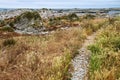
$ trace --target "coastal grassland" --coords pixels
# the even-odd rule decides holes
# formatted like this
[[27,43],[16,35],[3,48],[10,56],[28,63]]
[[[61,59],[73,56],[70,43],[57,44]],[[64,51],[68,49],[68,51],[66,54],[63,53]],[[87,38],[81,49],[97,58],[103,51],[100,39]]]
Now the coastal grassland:
[[[44,35],[40,35],[34,36],[36,35],[26,36],[19,36],[8,38],[2,39],[1,37],[0,42],[0,80],[69,80],[71,76],[69,72],[71,65],[70,63],[72,58],[79,53],[78,50],[82,45],[87,36],[98,30],[100,27],[104,27],[105,23],[106,25],[106,19],[95,19],[89,21],[90,25],[81,27],[73,27],[69,28],[66,30],[58,30],[53,33]],[[87,23],[85,22],[81,23],[85,25]],[[94,31],[92,30],[91,29],[91,28],[95,28]]]
[[95,44],[88,46],[88,48],[91,52],[89,68],[89,76],[90,80],[119,80],[120,78],[120,21],[118,17],[116,18],[114,18],[114,23],[113,21],[111,25],[111,20],[109,21],[109,25],[106,26],[106,28],[102,29],[99,33],[96,39],[96,40]]
[[[99,28],[99,21],[101,21],[104,19],[100,20],[95,18],[98,18],[94,15],[88,14],[83,16],[79,16],[75,13],[69,13],[71,14],[55,17],[56,16],[46,18],[42,18],[39,14],[39,13],[35,11],[31,12],[27,11],[17,16],[10,18],[0,21],[0,28],[1,28],[0,30],[12,32],[18,29],[18,30],[22,30],[27,29],[29,32],[29,29],[40,29],[44,31],[49,31],[54,30],[65,27],[74,27],[83,26],[88,28],[89,26],[89,33],[92,33],[92,31],[96,31],[94,30]],[[99,20],[97,24],[97,21],[94,25],[93,23],[95,22],[92,22],[97,20]],[[111,19],[110,19],[111,21],[113,20]]]
[[[0,50],[0,56],[3,58],[0,58],[0,80],[10,79],[11,80],[51,80],[64,80],[68,78],[69,77],[68,70],[70,66],[70,62],[72,57],[79,52],[76,51],[81,47],[81,44],[86,37],[85,31],[80,28],[72,28],[65,31],[57,31],[54,33],[50,35],[40,36],[26,36],[14,37],[11,39],[1,39],[0,42],[1,45]],[[16,43],[13,45],[11,45],[13,42],[14,39]]]
[[88,35],[93,34],[91,33],[95,32],[102,27],[106,27],[104,26],[108,25],[109,22],[107,18],[95,18],[97,19],[92,19],[86,20],[88,19],[84,19],[80,22],[80,26],[86,29]]

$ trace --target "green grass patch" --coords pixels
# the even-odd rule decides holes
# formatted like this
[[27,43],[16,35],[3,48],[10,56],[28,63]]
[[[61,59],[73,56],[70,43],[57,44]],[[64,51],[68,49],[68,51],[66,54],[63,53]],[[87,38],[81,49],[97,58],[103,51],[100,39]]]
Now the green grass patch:
[[88,46],[88,48],[91,52],[92,53],[90,57],[89,72],[89,74],[90,80],[119,80],[120,78],[120,51],[120,29],[118,28],[118,24],[120,27],[120,24],[115,23],[111,25],[109,25],[105,28],[102,30],[101,31],[97,37],[97,39],[95,43],[95,44]]

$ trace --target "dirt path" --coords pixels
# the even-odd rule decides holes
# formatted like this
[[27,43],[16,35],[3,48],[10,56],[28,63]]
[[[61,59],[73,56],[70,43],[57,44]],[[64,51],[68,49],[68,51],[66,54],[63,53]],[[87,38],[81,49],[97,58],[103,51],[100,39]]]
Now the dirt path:
[[88,36],[84,43],[83,43],[82,47],[79,51],[79,55],[78,55],[72,60],[72,64],[74,69],[74,72],[72,72],[72,76],[71,80],[88,80],[86,76],[87,74],[88,68],[88,64],[89,66],[88,60],[90,53],[91,52],[87,50],[87,46],[94,43],[94,42],[97,32],[93,33],[92,35]]

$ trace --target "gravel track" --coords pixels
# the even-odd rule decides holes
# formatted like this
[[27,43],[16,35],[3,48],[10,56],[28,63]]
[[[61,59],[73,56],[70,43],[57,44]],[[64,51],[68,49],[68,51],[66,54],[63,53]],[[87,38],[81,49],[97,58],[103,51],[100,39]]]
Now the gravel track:
[[84,43],[83,44],[80,50],[79,49],[79,53],[72,61],[72,63],[74,70],[72,73],[72,77],[71,80],[89,80],[87,76],[88,71],[89,61],[90,52],[91,51],[87,50],[87,46],[89,46],[89,45],[94,43],[95,39],[97,33],[96,32],[92,34],[93,35],[88,36]]

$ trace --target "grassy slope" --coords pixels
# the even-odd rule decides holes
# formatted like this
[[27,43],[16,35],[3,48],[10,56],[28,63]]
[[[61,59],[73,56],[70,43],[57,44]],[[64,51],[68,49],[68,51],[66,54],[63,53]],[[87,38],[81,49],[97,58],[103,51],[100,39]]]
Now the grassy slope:
[[[91,51],[92,53],[90,59],[90,73],[89,71],[90,76],[90,80],[119,80],[120,78],[120,20],[118,19],[113,22],[112,20],[112,24],[108,24],[105,29],[101,30],[101,31],[98,35],[96,39],[96,43],[88,47]],[[109,22],[111,23],[111,19]]]
[[70,28],[67,30],[63,31],[61,30],[49,35],[41,36],[24,36],[14,37],[11,39],[0,39],[0,80],[6,80],[4,79],[15,80],[67,80],[70,76],[69,72],[70,62],[73,57],[78,53],[77,51],[81,46],[87,35],[93,34],[92,33],[92,32],[97,30],[101,27],[103,26],[106,21],[105,19],[95,19],[93,20],[86,20],[80,23],[83,27]]

